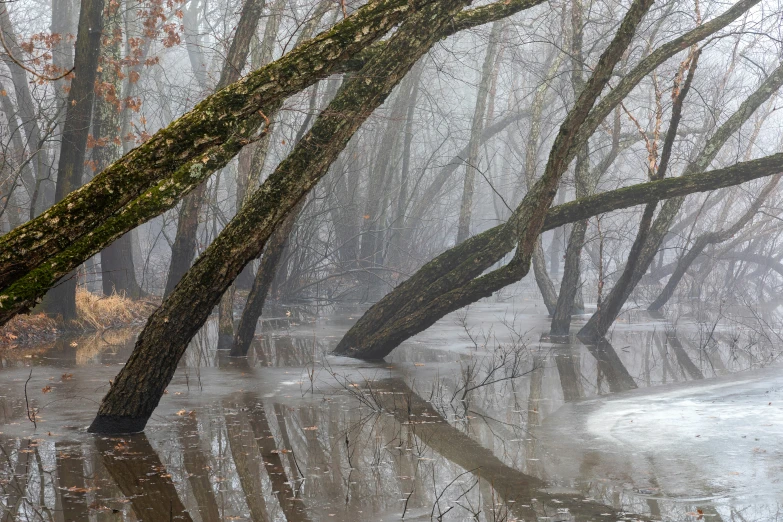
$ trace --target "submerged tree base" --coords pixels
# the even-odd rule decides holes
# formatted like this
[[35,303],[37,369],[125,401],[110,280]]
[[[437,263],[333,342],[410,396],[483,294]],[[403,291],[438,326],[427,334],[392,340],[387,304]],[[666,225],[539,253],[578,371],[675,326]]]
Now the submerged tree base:
[[89,433],[110,435],[115,434],[130,434],[143,432],[149,419],[148,417],[130,417],[107,415],[98,414],[87,430]]

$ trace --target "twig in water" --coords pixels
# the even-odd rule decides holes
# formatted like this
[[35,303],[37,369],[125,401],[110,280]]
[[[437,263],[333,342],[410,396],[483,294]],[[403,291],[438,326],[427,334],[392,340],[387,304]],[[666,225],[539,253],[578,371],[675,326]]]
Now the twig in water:
[[29,404],[28,396],[27,391],[27,386],[32,376],[33,368],[31,368],[30,373],[27,380],[25,381],[24,390],[26,404],[26,408],[28,419],[34,424],[34,428],[37,429],[37,424],[35,418],[35,412],[33,408],[31,416],[31,410]]

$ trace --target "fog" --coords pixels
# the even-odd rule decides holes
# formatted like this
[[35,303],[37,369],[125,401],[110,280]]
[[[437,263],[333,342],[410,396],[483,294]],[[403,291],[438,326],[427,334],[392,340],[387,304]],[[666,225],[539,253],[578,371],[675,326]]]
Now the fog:
[[775,460],[780,442],[777,361],[783,350],[781,219],[782,6],[773,1],[596,1],[320,0],[108,0],[0,1],[0,400],[1,404],[0,513],[4,520],[599,520],[777,520],[781,492]]

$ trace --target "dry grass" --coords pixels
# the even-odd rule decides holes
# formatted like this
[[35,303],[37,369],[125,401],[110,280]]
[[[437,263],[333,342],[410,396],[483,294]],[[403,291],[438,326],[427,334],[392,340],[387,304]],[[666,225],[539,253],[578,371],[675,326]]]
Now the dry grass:
[[152,310],[153,304],[143,301],[136,301],[117,294],[113,294],[109,296],[99,296],[83,289],[78,289],[76,295],[76,302],[78,321],[83,328],[99,330],[127,326],[144,321]]
[[0,328],[0,346],[28,345],[52,341],[66,331],[76,329],[101,331],[106,329],[132,326],[142,324],[157,305],[148,301],[136,301],[117,294],[109,296],[100,296],[83,289],[78,289],[76,295],[76,303],[78,319],[71,324],[66,325],[43,313],[16,316]]

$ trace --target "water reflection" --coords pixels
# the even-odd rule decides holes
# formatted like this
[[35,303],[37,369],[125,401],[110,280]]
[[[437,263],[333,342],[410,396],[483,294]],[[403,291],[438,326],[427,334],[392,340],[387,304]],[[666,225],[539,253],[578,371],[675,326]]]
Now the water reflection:
[[[615,333],[612,339],[594,346],[550,342],[532,330],[524,341],[498,333],[478,348],[466,343],[457,331],[451,350],[419,338],[395,353],[391,363],[375,365],[326,356],[340,335],[335,325],[283,325],[282,329],[264,328],[246,360],[216,353],[209,328],[193,343],[146,435],[103,439],[83,432],[106,386],[133,348],[133,334],[120,332],[62,340],[47,345],[1,353],[0,433],[0,520],[188,520],[199,521],[237,520],[274,521],[441,519],[448,520],[552,520],[685,519],[699,508],[710,521],[728,517],[726,495],[702,495],[698,501],[667,497],[667,482],[673,474],[693,478],[693,492],[715,492],[721,478],[703,475],[699,461],[669,462],[641,449],[638,455],[607,450],[581,439],[580,409],[604,396],[635,397],[633,389],[706,379],[753,367],[772,359],[772,348],[737,336],[736,332],[650,325]],[[755,513],[773,513],[774,506],[763,504]],[[30,410],[38,421],[37,430],[27,421]]]

